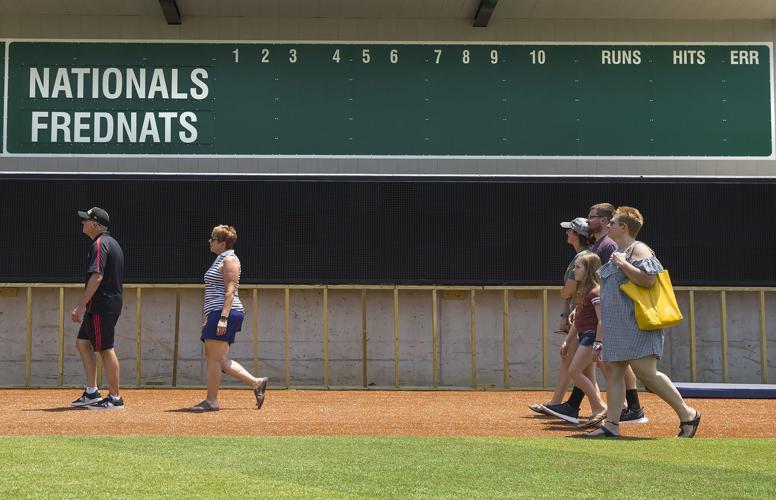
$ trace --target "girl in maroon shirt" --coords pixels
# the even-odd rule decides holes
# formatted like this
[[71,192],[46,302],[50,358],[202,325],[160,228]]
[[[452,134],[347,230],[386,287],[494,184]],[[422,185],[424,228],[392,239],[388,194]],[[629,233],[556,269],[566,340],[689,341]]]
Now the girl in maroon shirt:
[[597,330],[601,328],[600,319],[599,279],[596,272],[601,266],[601,262],[595,252],[580,256],[576,261],[574,267],[574,278],[578,283],[575,299],[576,312],[574,324],[561,348],[563,355],[568,343],[572,341],[574,335],[578,336],[579,346],[569,366],[569,374],[577,387],[584,391],[590,402],[592,415],[588,421],[578,425],[584,427],[596,425],[606,418],[607,407],[603,401],[596,380],[592,346],[596,338]]

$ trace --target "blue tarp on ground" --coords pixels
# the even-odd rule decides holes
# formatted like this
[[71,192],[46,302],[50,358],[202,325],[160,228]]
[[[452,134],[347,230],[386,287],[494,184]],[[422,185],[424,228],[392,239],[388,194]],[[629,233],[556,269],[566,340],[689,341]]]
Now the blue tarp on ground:
[[776,384],[744,384],[722,383],[698,383],[674,382],[681,395],[686,398],[716,398],[739,399],[776,399]]

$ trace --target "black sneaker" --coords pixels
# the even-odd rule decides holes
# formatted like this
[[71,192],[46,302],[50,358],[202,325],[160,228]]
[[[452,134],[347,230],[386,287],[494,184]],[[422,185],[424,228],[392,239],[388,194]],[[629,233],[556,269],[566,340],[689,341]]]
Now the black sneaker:
[[548,414],[562,419],[568,422],[575,424],[579,424],[579,409],[572,406],[567,403],[559,403],[561,404],[549,405],[544,405],[544,408]]
[[644,414],[643,408],[634,409],[626,408],[622,410],[620,418],[620,423],[631,424],[629,423],[641,424],[646,423],[650,420]]
[[71,403],[71,407],[80,407],[85,406],[92,405],[100,401],[101,397],[99,391],[97,391],[91,394],[84,392],[82,396],[75,400]]
[[122,398],[115,399],[110,396],[108,396],[97,403],[88,407],[89,409],[96,410],[124,410],[124,403]]

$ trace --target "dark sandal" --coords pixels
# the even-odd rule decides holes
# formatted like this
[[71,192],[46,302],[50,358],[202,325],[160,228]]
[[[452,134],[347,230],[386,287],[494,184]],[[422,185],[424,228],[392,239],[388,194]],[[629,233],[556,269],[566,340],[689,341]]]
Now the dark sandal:
[[[593,431],[582,435],[582,437],[587,438],[619,438],[621,435],[615,434],[605,427],[605,425],[601,425],[600,427]],[[617,426],[619,425],[612,422],[607,421],[607,422]]]
[[[693,420],[680,422],[680,430],[677,437],[688,438],[693,438],[696,433],[701,419],[701,415],[699,411],[695,408],[696,415]],[[684,426],[690,426],[691,428],[689,434],[684,434]]]
[[205,412],[218,411],[221,409],[217,406],[212,406],[208,400],[203,400],[202,402],[196,405],[189,408],[189,411],[196,412]]
[[268,377],[258,378],[259,383],[257,387],[253,391],[256,399],[257,409],[261,409],[264,403],[265,398],[266,394],[266,390],[268,383]]
[[598,427],[602,426],[604,421],[607,417],[607,410],[603,410],[603,411],[593,415],[585,422],[577,424],[577,428]]

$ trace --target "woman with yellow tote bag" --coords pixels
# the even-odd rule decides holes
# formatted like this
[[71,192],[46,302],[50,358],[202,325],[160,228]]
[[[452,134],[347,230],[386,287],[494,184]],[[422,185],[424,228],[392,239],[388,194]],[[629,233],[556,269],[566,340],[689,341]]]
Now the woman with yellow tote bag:
[[694,437],[700,422],[700,412],[686,405],[676,388],[668,377],[657,370],[657,362],[663,351],[663,329],[645,330],[639,327],[633,302],[619,287],[629,281],[640,287],[650,288],[655,284],[656,276],[665,270],[652,251],[646,244],[636,241],[636,237],[644,222],[643,216],[637,209],[623,206],[616,210],[610,222],[609,236],[619,247],[608,262],[599,269],[601,324],[593,349],[597,358],[605,362],[609,369],[607,377],[607,400],[608,414],[603,426],[586,436],[591,437],[619,437],[619,421],[625,393],[622,377],[629,364],[640,381],[672,407],[679,417],[680,425],[678,437]]

